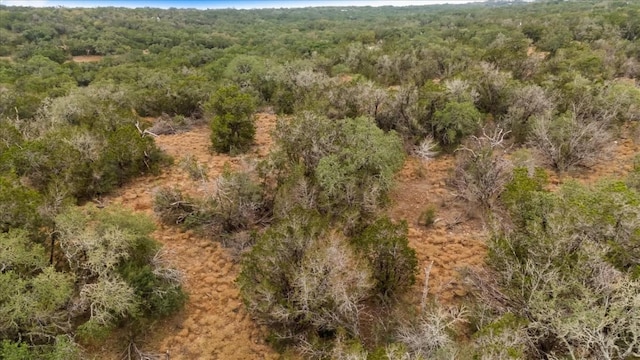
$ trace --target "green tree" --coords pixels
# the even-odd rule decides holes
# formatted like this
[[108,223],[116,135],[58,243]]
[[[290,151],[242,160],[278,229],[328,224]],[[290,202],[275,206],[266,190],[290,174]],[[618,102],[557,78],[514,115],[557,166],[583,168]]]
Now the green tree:
[[406,222],[395,224],[388,218],[382,218],[377,220],[352,241],[357,250],[367,258],[373,272],[372,276],[375,282],[374,292],[384,300],[388,300],[400,294],[414,284],[417,267],[417,259],[415,251],[409,246],[407,237],[408,229]]
[[[275,136],[279,149],[274,156],[283,183],[295,179],[293,188],[309,195],[317,191],[317,201],[313,201],[313,207],[326,214],[336,214],[338,218],[346,221],[348,226],[354,226],[363,218],[375,213],[384,202],[393,182],[393,176],[402,166],[404,159],[404,153],[399,135],[392,131],[386,133],[377,127],[372,119],[361,117],[354,119],[331,120],[326,117],[307,112],[289,120],[281,119],[277,124]],[[275,207],[283,206],[287,208],[306,205],[296,201],[285,205],[292,198],[282,193],[281,201],[276,201]],[[305,195],[296,199],[304,202]]]
[[241,91],[239,87],[235,85],[229,85],[221,88],[216,91],[205,105],[205,110],[213,116],[211,123],[211,138],[214,151],[225,153],[234,153],[246,151],[253,141],[255,134],[255,121],[253,115],[255,108],[255,101],[252,96]]
[[449,149],[455,148],[466,137],[476,132],[481,126],[482,115],[471,102],[448,102],[442,110],[436,111],[433,118],[432,123],[433,132],[441,145]]

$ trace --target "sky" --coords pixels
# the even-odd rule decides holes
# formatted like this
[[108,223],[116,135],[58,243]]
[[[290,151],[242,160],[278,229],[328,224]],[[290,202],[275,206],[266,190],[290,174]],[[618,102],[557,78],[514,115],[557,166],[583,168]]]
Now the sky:
[[0,0],[0,5],[13,6],[29,6],[38,7],[53,6],[76,7],[94,7],[105,6],[128,7],[179,8],[215,9],[228,8],[244,9],[267,8],[291,8],[321,6],[384,6],[388,5],[397,6],[447,4],[460,4],[485,1],[483,0],[308,0],[304,1],[299,0],[181,0],[61,0]]

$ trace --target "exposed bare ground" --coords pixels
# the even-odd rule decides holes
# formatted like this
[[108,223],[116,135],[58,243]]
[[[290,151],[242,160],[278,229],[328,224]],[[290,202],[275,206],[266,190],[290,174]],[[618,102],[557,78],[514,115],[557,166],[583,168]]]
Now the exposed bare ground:
[[100,55],[84,55],[80,56],[74,56],[72,57],[72,61],[78,63],[93,62],[97,62],[101,61],[104,56]]
[[[390,216],[396,220],[407,220],[409,227],[409,243],[417,252],[420,270],[412,296],[413,302],[417,304],[421,295],[425,277],[424,269],[433,262],[429,282],[430,294],[447,303],[466,293],[459,281],[457,269],[469,266],[473,267],[482,264],[486,252],[484,242],[486,234],[478,214],[466,208],[465,204],[458,200],[447,186],[446,181],[454,165],[453,156],[445,155],[424,164],[415,158],[409,158],[397,178],[398,184],[392,195],[392,205],[389,211]],[[420,215],[429,205],[436,208],[436,223],[431,227],[427,228],[417,223]]]
[[[189,295],[188,303],[181,312],[157,323],[150,334],[140,334],[142,349],[161,353],[170,352],[170,359],[275,359],[278,355],[264,343],[266,332],[249,317],[241,301],[235,279],[239,271],[238,265],[234,264],[229,254],[216,243],[189,232],[182,232],[175,227],[159,225],[154,237],[170,252],[173,265],[183,271],[186,276],[185,288]],[[190,179],[177,163],[186,155],[194,156],[197,161],[208,166],[210,179],[221,173],[225,163],[237,166],[241,159],[222,155],[214,155],[209,152],[210,141],[208,127],[202,126],[181,134],[161,136],[156,139],[159,146],[176,159],[176,163],[158,176],[148,176],[132,182],[107,199],[107,203],[118,204],[153,217],[152,203],[154,191],[163,186],[176,186],[193,195],[201,194],[207,190],[205,186]],[[276,123],[273,115],[259,115],[257,125],[256,145],[252,156],[263,156],[267,153],[270,142],[269,133]],[[104,359],[116,359],[122,346],[119,339],[112,339],[100,349],[94,349],[95,356]]]
[[[186,290],[189,294],[188,303],[181,312],[156,324],[151,334],[141,335],[143,348],[161,353],[169,352],[172,359],[276,359],[279,355],[265,343],[266,330],[255,323],[247,313],[241,301],[235,281],[239,269],[227,252],[216,243],[189,232],[181,232],[176,228],[159,224],[154,236],[170,251],[174,265],[186,274]],[[420,300],[424,278],[424,268],[433,262],[430,277],[430,293],[447,304],[464,296],[465,292],[458,278],[457,268],[478,266],[483,263],[486,252],[485,240],[487,233],[480,216],[453,195],[445,182],[454,165],[453,156],[445,155],[425,164],[411,156],[397,177],[397,185],[391,196],[392,203],[387,213],[395,220],[407,220],[409,227],[409,242],[418,255],[421,270],[409,300],[417,305]],[[181,134],[161,136],[156,139],[159,146],[176,159],[176,163],[157,176],[149,176],[136,180],[105,201],[118,204],[153,217],[152,204],[153,192],[161,186],[175,186],[196,197],[207,192],[207,185],[191,180],[178,164],[182,157],[189,155],[208,166],[210,179],[220,174],[226,162],[237,168],[243,160],[223,155],[214,155],[209,152],[209,131],[205,125]],[[589,171],[576,175],[580,181],[590,183],[601,177],[622,176],[630,170],[634,154],[639,150],[629,130],[615,147],[615,155]],[[275,124],[275,115],[259,114],[257,122],[256,144],[248,158],[261,158],[268,153],[271,142],[270,133]],[[117,339],[112,339],[100,349],[92,349],[92,354],[101,359],[118,358],[117,350],[122,348]],[[428,206],[435,206],[437,221],[431,228],[418,225],[418,216]],[[557,185],[565,179],[552,176],[551,180]]]

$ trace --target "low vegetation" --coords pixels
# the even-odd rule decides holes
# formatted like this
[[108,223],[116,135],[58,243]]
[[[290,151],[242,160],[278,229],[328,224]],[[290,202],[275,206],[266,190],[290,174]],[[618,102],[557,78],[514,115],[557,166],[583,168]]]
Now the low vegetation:
[[[181,226],[220,243],[238,261],[240,295],[251,317],[267,327],[272,347],[308,358],[357,359],[628,359],[640,357],[638,218],[638,160],[625,179],[607,179],[585,186],[569,178],[595,170],[622,142],[636,142],[640,112],[640,7],[634,1],[495,1],[457,6],[371,7],[240,10],[26,8],[0,5],[0,303],[0,359],[70,359],[87,357],[84,344],[98,344],[114,332],[144,333],[158,317],[175,313],[188,299],[181,287],[182,275],[152,236],[154,221],[103,203],[101,199],[139,176],[160,173],[173,163],[154,140],[208,123],[212,153],[244,157],[217,174],[187,152],[175,161],[203,191],[197,197],[177,186],[156,189],[153,209],[162,226]],[[484,265],[461,271],[459,280],[467,285],[461,302],[441,304],[428,287],[430,265],[420,263],[409,242],[410,231],[439,232],[448,209],[433,202],[417,210],[418,225],[386,217],[389,195],[408,154],[421,161],[420,177],[429,178],[428,163],[440,156],[453,165],[446,189],[453,202],[486,227],[488,253]],[[257,112],[278,115],[269,154],[255,161]],[[97,62],[72,62],[77,55],[99,56]],[[145,357],[135,343],[129,343],[127,355]],[[424,284],[416,284],[418,269],[426,268]],[[422,287],[423,295],[417,306],[414,294]]]

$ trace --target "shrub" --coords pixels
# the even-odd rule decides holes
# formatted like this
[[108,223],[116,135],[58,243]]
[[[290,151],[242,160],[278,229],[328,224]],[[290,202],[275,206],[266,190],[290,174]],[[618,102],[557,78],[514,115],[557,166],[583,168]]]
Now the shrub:
[[578,118],[574,112],[568,112],[557,117],[543,116],[534,119],[530,144],[541,156],[546,163],[559,171],[565,171],[575,167],[592,167],[597,160],[606,155],[611,146],[611,136],[609,132],[607,123],[591,119]]
[[[310,113],[304,113],[291,121],[279,120],[276,130],[276,142],[280,150],[274,156],[281,177],[279,181],[285,184],[294,185],[314,198],[308,198],[323,213],[334,214],[352,228],[363,219],[374,214],[385,201],[387,193],[392,186],[394,173],[401,168],[404,158],[404,153],[400,139],[395,132],[382,132],[371,119],[364,118],[333,120]],[[276,202],[275,207],[280,207]]]
[[188,173],[191,179],[195,181],[200,181],[204,182],[208,180],[208,166],[205,164],[200,164],[197,160],[193,155],[187,155],[180,160],[180,165],[183,170]]
[[511,96],[511,103],[508,108],[506,113],[501,120],[504,125],[511,133],[517,143],[525,143],[531,134],[532,122],[536,117],[547,116],[553,111],[555,105],[551,99],[540,86],[534,85],[529,85],[515,89]]
[[384,300],[388,300],[397,296],[414,284],[417,267],[417,259],[415,251],[409,246],[407,237],[408,229],[406,222],[395,224],[388,218],[380,218],[365,229],[360,236],[356,237],[353,242],[357,250],[368,260],[373,271],[372,277],[375,282],[374,292]]
[[95,193],[104,193],[124,183],[134,177],[146,173],[153,173],[159,171],[160,165],[168,160],[167,158],[155,144],[152,138],[142,136],[133,125],[128,126],[122,126],[111,132],[107,135],[105,148],[102,153],[97,166],[94,170],[94,176],[99,180],[95,186]]
[[455,326],[466,321],[466,313],[464,309],[452,307],[447,309],[437,306],[412,321],[400,327],[396,336],[399,342],[405,345],[408,353],[420,358],[429,359],[438,359],[455,358],[457,354],[456,355],[454,339],[452,335],[455,331]]
[[372,284],[367,266],[361,262],[344,239],[326,230],[326,221],[313,212],[293,211],[288,219],[272,226],[259,240],[242,261],[243,267],[238,279],[242,296],[248,309],[260,322],[268,325],[281,339],[298,340],[317,338],[332,339],[341,328],[352,336],[359,332],[358,317],[363,301],[369,294]]
[[20,184],[17,178],[9,174],[6,176],[0,176],[0,232],[5,232],[12,228],[21,228],[33,231],[37,230],[42,224],[42,220],[39,210],[43,202],[43,198],[39,193]]
[[474,133],[480,128],[482,115],[471,102],[448,102],[442,110],[436,111],[432,120],[432,127],[435,137],[444,148],[451,149],[456,147],[465,137]]
[[244,230],[250,228],[258,223],[268,210],[263,198],[262,188],[252,180],[250,174],[243,172],[232,172],[227,165],[220,176],[215,180],[213,197],[210,200],[211,211],[214,216],[214,221],[221,225],[223,231],[228,232],[239,230]]
[[496,151],[501,147],[505,133],[501,130],[497,130],[491,135],[485,134],[479,138],[474,136],[468,141],[466,146],[460,148],[456,166],[452,180],[459,197],[487,209],[493,207],[498,197],[502,193],[511,173],[511,163]]
[[70,210],[56,217],[56,227],[60,234],[59,240],[60,248],[78,282],[79,297],[77,303],[82,311],[91,310],[89,318],[80,326],[79,331],[89,339],[102,336],[120,320],[153,316],[164,315],[176,310],[183,304],[185,297],[181,290],[179,273],[167,267],[163,261],[158,261],[159,246],[149,235],[153,229],[153,224],[149,219],[133,216],[128,212],[118,209],[106,209],[98,210],[89,208],[82,210]]
[[173,225],[185,223],[185,222],[190,216],[194,216],[198,210],[198,205],[190,198],[185,196],[176,188],[162,187],[155,193],[153,207],[154,211],[159,217],[162,222]]
[[220,88],[216,91],[205,105],[205,110],[214,116],[211,122],[211,138],[213,149],[218,152],[225,153],[245,152],[253,142],[255,134],[255,127],[253,115],[255,108],[255,102],[251,95],[242,92],[240,88],[234,85]]
[[604,182],[593,188],[586,188],[574,183],[567,183],[555,194],[539,191],[538,180],[525,178],[521,173],[515,178],[521,189],[512,200],[528,203],[511,209],[516,217],[523,207],[528,212],[515,228],[496,233],[489,242],[489,273],[473,273],[469,278],[476,289],[476,294],[498,317],[511,316],[522,320],[512,325],[510,330],[522,338],[496,337],[492,341],[504,341],[505,347],[523,348],[526,356],[539,358],[549,356],[592,359],[609,358],[625,358],[640,350],[637,340],[640,329],[640,312],[632,303],[640,299],[640,284],[635,277],[637,266],[637,230],[640,223],[640,212],[636,209],[640,201],[640,196],[620,182]]
[[437,219],[436,220],[436,215],[437,215],[435,206],[431,205],[427,207],[420,213],[420,214],[418,218],[418,224],[425,227],[430,227],[434,225]]

